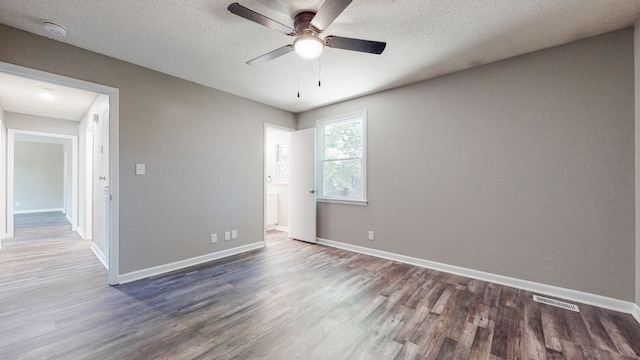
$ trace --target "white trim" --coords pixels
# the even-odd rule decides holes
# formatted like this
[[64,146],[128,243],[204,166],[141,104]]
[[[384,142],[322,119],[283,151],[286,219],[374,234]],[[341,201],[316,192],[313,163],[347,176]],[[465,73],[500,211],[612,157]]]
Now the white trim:
[[322,203],[327,203],[340,204],[347,205],[364,206],[368,206],[368,200],[343,200],[328,198],[317,198],[317,202]]
[[86,234],[84,229],[79,227],[78,228],[77,230],[76,230],[78,234],[82,237],[83,240],[87,240]]
[[131,272],[120,275],[118,279],[120,284],[126,283],[150,277],[160,275],[185,268],[191,266],[197,265],[219,259],[258,249],[263,248],[266,244],[261,241],[233,248],[195,257],[174,262],[149,268]]
[[[6,211],[7,209],[6,186],[6,169],[7,165],[6,160],[7,160],[6,145],[7,141],[6,134],[6,128],[3,122],[5,117],[0,117],[0,192],[3,196],[0,196],[0,250],[2,247],[2,242],[1,240],[7,237],[6,225],[7,215]],[[4,110],[0,104],[0,115],[4,114]]]
[[6,191],[6,234],[5,238],[14,238],[14,216],[13,207],[15,203],[14,200],[14,159],[14,146],[15,142],[14,133],[7,128],[7,133],[6,152],[7,156],[6,163],[6,189],[2,189]]
[[[480,271],[426,260],[369,248],[343,243],[326,239],[318,238],[317,240],[319,244],[395,261],[408,264],[440,271],[485,281],[551,296],[570,300],[611,310],[622,312],[630,314],[634,312],[634,305],[638,311],[638,306],[630,302],[585,292],[568,289],[555,286]],[[637,320],[639,316],[634,315]]]
[[[64,212],[63,208],[51,208],[47,209],[41,209],[21,210],[14,210],[14,214],[29,214],[34,213],[53,212]],[[70,220],[68,214],[66,216],[69,221],[71,222],[72,221]]]
[[108,88],[109,102],[109,179],[110,198],[111,202],[109,208],[109,227],[108,250],[109,257],[108,276],[108,283],[111,285],[117,285],[119,276],[119,90],[116,88]]
[[636,304],[633,304],[633,310],[632,314],[635,319],[640,323],[640,305]]
[[97,258],[108,271],[108,260],[104,253],[97,247],[95,243],[91,242],[91,249]]
[[[108,283],[116,286],[119,273],[119,89],[112,87],[39,70],[0,61],[0,71],[19,76],[92,91],[109,95],[109,121],[110,127],[109,131],[110,153],[110,188],[112,200],[109,217],[109,234],[108,244],[109,260]],[[13,204],[13,194],[7,194],[7,200],[11,200],[8,204]],[[13,227],[13,220],[7,216],[7,222],[11,221]],[[6,235],[13,238],[13,232]],[[73,211],[75,218],[78,211]],[[77,206],[77,201],[74,201],[74,206]]]
[[289,230],[289,228],[284,226],[276,225],[275,228],[275,230],[284,232],[288,232]]

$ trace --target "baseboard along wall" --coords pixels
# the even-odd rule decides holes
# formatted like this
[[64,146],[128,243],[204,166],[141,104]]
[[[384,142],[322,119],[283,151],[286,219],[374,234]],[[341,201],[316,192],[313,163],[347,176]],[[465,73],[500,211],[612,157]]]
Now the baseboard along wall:
[[[630,314],[640,323],[640,306],[631,302],[580,291],[519,279],[431,261],[339,242],[321,238],[317,238],[318,244],[408,264],[480,280],[512,287],[536,293],[573,301]],[[118,282],[122,284],[170,272],[254,250],[264,247],[264,242],[257,242],[237,247],[191,258],[119,275]],[[108,267],[106,257],[93,243],[92,249],[104,266]]]
[[105,268],[106,269],[108,270],[108,259],[106,255],[97,247],[95,243],[91,242],[91,249],[95,255]]
[[573,290],[545,284],[489,273],[475,270],[431,261],[354,245],[339,242],[321,238],[317,238],[318,244],[342,249],[376,257],[431,269],[480,280],[494,283],[528,291],[582,303],[633,315],[640,324],[640,307],[634,303],[590,293]]
[[195,257],[174,262],[149,268],[135,271],[119,275],[118,279],[118,283],[122,284],[150,277],[155,276],[208,262],[226,257],[243,253],[261,248],[265,246],[264,242],[260,242],[252,243],[234,248]]
[[640,306],[638,304],[634,304],[634,309],[632,314],[636,320],[640,323]]
[[50,208],[48,209],[40,209],[20,210],[14,210],[13,214],[27,214],[34,213],[53,212],[63,212],[63,209],[61,208]]

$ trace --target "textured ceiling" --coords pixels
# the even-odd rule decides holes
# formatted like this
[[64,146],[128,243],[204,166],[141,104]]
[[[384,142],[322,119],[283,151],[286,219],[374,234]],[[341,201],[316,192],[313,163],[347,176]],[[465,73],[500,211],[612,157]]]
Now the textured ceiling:
[[[322,87],[317,87],[317,70],[291,53],[259,66],[245,65],[246,61],[292,42],[292,38],[233,15],[226,9],[231,1],[209,0],[90,0],[3,0],[0,4],[0,23],[133,63],[293,112],[298,112],[518,55],[629,26],[640,17],[640,1],[636,0],[397,0],[354,0],[323,34],[387,41],[387,49],[380,56],[326,48],[322,57]],[[239,0],[240,4],[290,26],[292,14],[302,9],[318,9],[323,0],[273,0],[269,1]],[[44,19],[59,22],[68,28],[67,36],[62,38],[46,33],[40,24]]]

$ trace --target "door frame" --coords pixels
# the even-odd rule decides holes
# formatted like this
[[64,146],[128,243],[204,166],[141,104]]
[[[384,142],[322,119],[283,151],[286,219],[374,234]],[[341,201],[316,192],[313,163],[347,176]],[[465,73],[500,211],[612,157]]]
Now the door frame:
[[[119,164],[119,89],[112,87],[56,74],[8,63],[4,62],[0,62],[0,71],[14,75],[52,83],[91,91],[108,95],[109,99],[109,155],[110,161],[109,172],[110,180],[109,186],[110,190],[111,204],[107,218],[109,230],[108,249],[108,284],[116,286],[119,282]],[[6,208],[9,208],[9,201]]]
[[[7,164],[6,171],[7,175],[6,188],[6,215],[6,226],[7,238],[13,238],[14,234],[14,211],[13,206],[14,202],[15,180],[15,139],[16,135],[31,135],[41,137],[67,140],[71,140],[72,147],[71,152],[72,169],[71,188],[71,198],[72,204],[71,209],[72,217],[70,220],[72,227],[72,231],[76,231],[78,223],[78,136],[35,131],[31,131],[14,129],[8,129],[7,134]],[[63,200],[66,204],[66,191],[64,191],[65,195]],[[67,157],[65,156],[64,161],[66,165]],[[66,175],[66,166],[64,171]],[[62,207],[65,208],[65,203]],[[66,182],[64,185],[66,189]]]
[[6,209],[7,205],[6,192],[6,169],[7,165],[6,144],[6,132],[7,134],[6,128],[4,124],[4,118],[0,118],[0,191],[4,196],[0,196],[0,250],[2,247],[2,241],[7,235],[7,222]]
[[268,176],[267,165],[267,150],[266,148],[269,128],[278,130],[283,131],[294,132],[295,129],[287,127],[281,125],[277,125],[264,122],[263,145],[263,175],[262,179],[263,189],[263,203],[262,207],[263,211],[263,240],[265,247],[267,243],[266,238],[267,234],[266,227],[267,220],[266,207],[266,196],[267,192],[266,177]]

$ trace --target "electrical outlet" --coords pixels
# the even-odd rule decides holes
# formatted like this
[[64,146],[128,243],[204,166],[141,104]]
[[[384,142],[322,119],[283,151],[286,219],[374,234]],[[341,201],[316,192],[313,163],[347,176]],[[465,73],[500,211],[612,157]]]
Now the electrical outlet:
[[233,239],[237,239],[238,236],[237,231],[238,230],[232,230],[231,238]]
[[225,240],[230,240],[231,238],[231,232],[229,231],[225,231],[224,236],[224,240],[227,241]]
[[374,231],[368,231],[368,240],[369,240],[373,241],[374,239]]
[[210,236],[210,240],[212,244],[217,242],[217,233],[212,233]]

